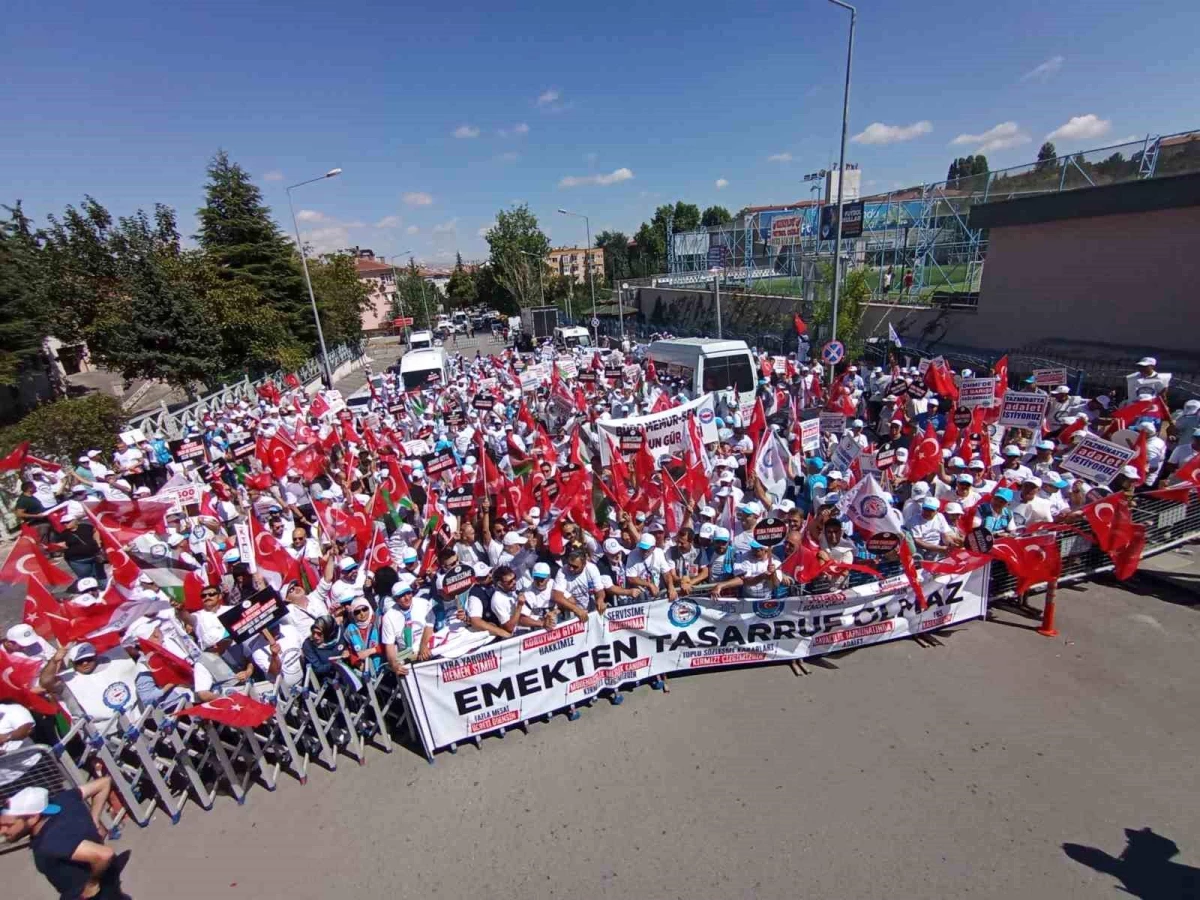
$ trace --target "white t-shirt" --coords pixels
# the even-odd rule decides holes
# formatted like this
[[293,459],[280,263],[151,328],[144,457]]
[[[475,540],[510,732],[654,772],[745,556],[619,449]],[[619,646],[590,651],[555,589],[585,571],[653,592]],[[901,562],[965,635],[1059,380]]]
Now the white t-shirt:
[[410,649],[415,653],[420,647],[424,629],[432,626],[432,608],[428,598],[420,595],[414,595],[410,608],[406,612],[397,605],[384,614],[381,631],[381,642],[384,646],[395,644],[399,652]]
[[1034,524],[1053,521],[1053,516],[1050,501],[1041,495],[1036,494],[1029,502],[1017,502],[1012,507],[1012,518],[1015,525],[1018,529]]
[[528,615],[535,618],[543,618],[554,606],[552,596],[554,588],[554,582],[550,579],[546,580],[545,585],[541,591],[537,591],[531,578],[518,583],[518,593],[522,598]]
[[921,515],[911,522],[909,529],[914,539],[939,546],[943,545],[943,536],[953,531],[940,512],[936,512],[930,520],[925,520]]
[[649,550],[635,548],[628,556],[624,567],[626,576],[644,580],[657,587],[661,586],[662,576],[670,569],[669,565],[661,548],[655,547]]
[[104,720],[114,717],[119,710],[131,711],[137,704],[135,684],[137,665],[122,651],[115,651],[111,654],[102,654],[98,659],[98,665],[92,673],[84,674],[72,669],[62,673],[60,677],[70,694],[87,715],[96,720]]
[[[0,733],[10,733],[20,728],[34,723],[33,717],[25,707],[19,704],[11,703],[0,703]],[[11,752],[33,743],[31,736],[23,739],[7,741],[0,747],[0,751],[6,753]]]
[[[738,577],[747,578],[759,576],[768,572],[769,567],[776,561],[769,556],[765,559],[759,560],[750,558],[734,561],[734,575]],[[740,590],[742,597],[759,599],[770,597],[773,587],[769,579],[765,579],[755,584],[745,584]]]
[[[516,596],[497,589],[493,594],[490,601],[493,614],[496,620],[502,624],[508,623],[519,606],[522,613],[530,616],[529,611]],[[513,633],[532,630],[530,628],[518,624]]]
[[581,608],[588,612],[595,611],[595,603],[594,592],[604,589],[598,567],[589,561],[578,575],[571,575],[565,566],[559,570],[553,584],[554,590],[565,595]]

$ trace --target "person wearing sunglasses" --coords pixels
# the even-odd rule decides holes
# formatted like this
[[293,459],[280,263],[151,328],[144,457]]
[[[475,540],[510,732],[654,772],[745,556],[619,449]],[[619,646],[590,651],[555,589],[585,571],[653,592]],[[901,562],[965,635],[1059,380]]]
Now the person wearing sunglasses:
[[[552,613],[548,611],[540,618],[533,615],[526,605],[525,598],[531,592],[519,590],[517,576],[509,566],[501,566],[494,573],[495,587],[490,600],[492,614],[499,627],[510,635],[553,626],[554,620]],[[534,565],[529,576],[530,583],[535,586],[532,593],[549,589],[550,566],[546,563],[539,562]]]
[[380,629],[370,602],[364,597],[358,597],[349,604],[349,622],[346,626],[344,633],[352,651],[352,662],[359,668],[365,668],[375,674],[383,665],[383,653],[380,643]]

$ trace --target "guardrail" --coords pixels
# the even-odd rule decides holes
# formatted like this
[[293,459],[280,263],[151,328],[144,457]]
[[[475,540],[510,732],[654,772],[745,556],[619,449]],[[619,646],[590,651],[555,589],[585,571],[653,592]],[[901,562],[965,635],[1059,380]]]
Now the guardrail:
[[[241,381],[205,396],[193,403],[173,411],[163,402],[159,410],[130,418],[127,428],[140,428],[146,433],[158,432],[168,439],[180,438],[188,425],[195,425],[208,414],[223,410],[230,402],[255,401],[257,388],[269,381],[281,382],[288,373],[281,370],[253,381],[247,376]],[[342,364],[362,358],[366,342],[342,345],[328,352],[330,369],[336,371]],[[322,377],[322,364],[319,358],[311,358],[294,373],[303,385],[308,386]]]

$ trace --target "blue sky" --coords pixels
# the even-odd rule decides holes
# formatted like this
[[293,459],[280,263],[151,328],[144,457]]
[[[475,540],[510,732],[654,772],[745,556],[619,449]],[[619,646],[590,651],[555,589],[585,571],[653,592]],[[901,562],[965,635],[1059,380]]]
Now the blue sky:
[[[7,85],[0,98],[0,203],[21,199],[37,220],[90,193],[117,215],[162,202],[177,208],[184,233],[192,233],[208,157],[221,146],[256,177],[280,224],[290,228],[283,187],[340,165],[343,176],[295,191],[306,239],[323,249],[356,244],[429,261],[486,256],[481,233],[501,206],[528,201],[555,245],[583,242],[583,222],[555,214],[559,206],[589,214],[594,234],[605,227],[632,232],[661,203],[680,199],[729,207],[787,202],[808,195],[801,177],[836,158],[848,13],[823,1],[723,4],[710,1],[594,4],[360,4],[270,3],[140,4],[36,3],[12,0],[0,36]],[[1140,7],[1089,2],[861,4],[852,84],[849,159],[862,165],[865,192],[944,178],[950,158],[984,149],[993,168],[1027,162],[1050,133],[1061,151],[1102,146],[1126,137],[1200,128],[1199,3],[1169,0]]]

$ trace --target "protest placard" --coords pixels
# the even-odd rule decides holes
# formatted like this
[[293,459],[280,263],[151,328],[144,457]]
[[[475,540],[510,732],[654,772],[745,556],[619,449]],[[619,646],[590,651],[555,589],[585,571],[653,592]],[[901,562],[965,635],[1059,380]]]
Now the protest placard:
[[1107,486],[1134,457],[1136,451],[1110,442],[1091,434],[1087,434],[1062,461],[1062,468],[1075,474],[1096,485]]
[[1039,430],[1043,423],[1049,398],[1047,394],[1035,392],[1021,392],[1008,390],[1004,392],[1001,412],[997,424],[1007,427],[1016,427],[1033,431]]
[[991,377],[970,377],[962,379],[959,389],[959,405],[968,408],[982,407],[989,408],[995,404],[994,392],[995,388],[995,379]]
[[846,416],[840,413],[826,412],[822,411],[819,416],[819,425],[821,434],[840,434],[845,431],[846,423]]
[[818,451],[820,447],[820,419],[815,418],[804,420],[800,423],[801,433],[801,448],[803,453],[809,453]]
[[1032,373],[1035,385],[1046,387],[1059,385],[1067,383],[1067,372],[1066,368],[1045,368],[1043,369],[1035,369]]
[[274,589],[268,587],[256,592],[230,609],[218,615],[218,619],[223,624],[235,643],[241,643],[251,639],[285,617],[287,613],[287,607]]

